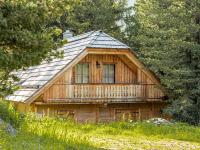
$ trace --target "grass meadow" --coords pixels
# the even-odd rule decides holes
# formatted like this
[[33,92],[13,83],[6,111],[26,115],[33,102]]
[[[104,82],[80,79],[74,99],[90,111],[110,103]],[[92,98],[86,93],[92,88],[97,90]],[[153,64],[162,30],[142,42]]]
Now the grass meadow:
[[106,149],[125,150],[140,150],[144,149],[155,150],[163,150],[167,149],[172,150],[178,150],[183,149],[187,150],[194,149],[200,149],[200,127],[191,126],[186,124],[181,123],[177,123],[170,125],[156,125],[151,123],[141,122],[116,122],[104,124],[102,123],[96,124],[88,123],[82,124],[74,122],[69,120],[65,120],[56,118],[50,118],[46,117],[42,118],[38,118],[31,114],[21,117],[12,107],[7,104],[0,104],[0,114],[2,118],[13,125],[17,130],[16,136],[10,135],[6,130],[6,123],[0,125],[0,149],[11,150],[58,150],[102,150]]

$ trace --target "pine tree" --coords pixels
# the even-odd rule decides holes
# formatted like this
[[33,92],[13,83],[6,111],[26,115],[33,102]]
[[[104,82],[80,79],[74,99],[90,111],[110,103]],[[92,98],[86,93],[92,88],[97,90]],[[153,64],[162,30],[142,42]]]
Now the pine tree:
[[[26,68],[30,66],[38,65],[42,60],[56,56],[60,56],[60,52],[55,51],[62,43],[58,36],[62,31],[56,27],[48,27],[49,24],[58,17],[54,14],[59,14],[60,9],[54,9],[57,7],[52,7],[53,2],[49,1],[48,6],[46,2],[30,1],[22,0],[24,1],[16,0],[6,0],[0,3],[0,97],[4,96],[9,93],[13,90],[13,81],[16,80],[16,77],[10,74],[10,72]],[[57,5],[60,4],[58,1]]]
[[123,21],[125,12],[126,14],[130,8],[127,8],[127,0],[121,0],[119,1],[111,0],[53,0],[40,1],[36,0],[3,0],[5,1],[0,3],[0,97],[4,96],[13,91],[13,83],[16,79],[16,77],[11,75],[10,72],[40,64],[42,60],[60,56],[60,54],[55,50],[63,43],[60,39],[62,36],[61,32],[63,32],[68,29],[71,29],[75,34],[79,34],[85,32],[93,30],[102,30],[115,37],[122,39],[125,33],[121,31],[121,25],[117,22]]
[[195,0],[191,1],[187,0],[138,0],[136,6],[136,17],[140,27],[137,38],[140,42],[140,55],[142,59],[155,73],[160,79],[165,88],[170,100],[171,104],[168,110],[176,119],[194,124],[200,124],[200,54],[200,39],[199,41],[200,33],[200,0]]
[[139,31],[139,23],[138,23],[133,11],[135,9],[131,8],[126,14],[124,18],[125,26],[123,31],[124,35],[122,41],[123,39],[123,42],[127,44],[137,55],[139,51],[139,40],[138,42],[137,38]]
[[75,35],[94,30],[101,30],[115,37],[116,38],[121,39],[124,37],[124,33],[121,29],[124,24],[123,24],[119,22],[123,22],[126,14],[127,12],[128,14],[131,8],[127,6],[127,0],[121,0],[117,1],[113,0],[73,0],[73,3],[70,4],[71,7],[66,11],[65,12],[60,19],[60,23],[59,26],[64,30],[71,29],[74,33]]

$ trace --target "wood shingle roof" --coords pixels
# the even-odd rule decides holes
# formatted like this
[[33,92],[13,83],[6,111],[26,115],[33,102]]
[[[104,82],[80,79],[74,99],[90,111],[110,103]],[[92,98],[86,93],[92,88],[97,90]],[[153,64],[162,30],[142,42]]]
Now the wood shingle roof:
[[28,69],[16,72],[16,75],[20,78],[20,82],[17,84],[19,84],[21,88],[13,93],[13,94],[6,97],[7,100],[20,102],[24,102],[28,99],[47,83],[58,73],[64,68],[67,66],[87,48],[104,48],[108,49],[112,48],[117,49],[129,49],[129,47],[112,37],[101,31],[90,31],[92,32],[85,33],[68,39],[68,43],[63,46],[63,47],[58,50],[64,50],[64,57],[61,59],[55,59],[50,62],[45,61],[40,64],[41,65],[29,67]]

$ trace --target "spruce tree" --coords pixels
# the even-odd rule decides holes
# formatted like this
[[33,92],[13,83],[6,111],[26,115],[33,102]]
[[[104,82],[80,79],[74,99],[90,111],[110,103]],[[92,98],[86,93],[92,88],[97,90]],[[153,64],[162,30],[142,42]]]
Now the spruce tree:
[[146,64],[151,68],[160,79],[162,85],[166,88],[166,92],[169,97],[170,103],[171,104],[167,111],[177,119],[183,121],[193,124],[200,124],[200,39],[200,4],[200,0],[191,0],[193,1],[185,0],[138,0],[136,6],[136,17],[140,27],[137,38],[140,43],[140,56],[144,62]]
[[[56,56],[60,56],[61,53],[56,51],[57,47],[59,47],[62,43],[59,37],[61,30],[53,26],[48,25],[54,20],[60,16],[56,16],[61,10],[51,6],[54,6],[52,1],[46,2],[33,1],[23,0],[6,0],[0,2],[0,98],[12,92],[13,88],[13,83],[17,78],[10,73],[17,70],[40,64],[41,61],[48,58],[49,59]],[[60,4],[58,1],[56,4]]]
[[119,39],[123,39],[125,33],[122,29],[124,25],[124,24],[120,22],[124,22],[126,14],[129,13],[129,12],[131,8],[127,6],[127,0],[121,0],[117,1],[113,0],[73,0],[73,3],[70,4],[70,8],[67,10],[65,12],[60,19],[60,24],[58,23],[60,27],[64,30],[71,29],[71,31],[73,31],[75,35],[90,31],[97,30],[101,30]]
[[111,35],[117,38],[123,39],[125,33],[121,30],[122,26],[118,22],[124,20],[124,15],[131,9],[126,6],[128,1],[124,0],[117,1],[111,0],[55,0],[47,0],[43,1],[33,0],[5,0],[0,3],[0,97],[4,96],[13,91],[13,84],[17,77],[11,75],[10,72],[28,68],[28,67],[40,64],[42,60],[60,56],[60,54],[56,50],[63,42],[59,39],[63,37],[61,33],[69,29],[74,32],[75,35],[94,30],[102,30]]

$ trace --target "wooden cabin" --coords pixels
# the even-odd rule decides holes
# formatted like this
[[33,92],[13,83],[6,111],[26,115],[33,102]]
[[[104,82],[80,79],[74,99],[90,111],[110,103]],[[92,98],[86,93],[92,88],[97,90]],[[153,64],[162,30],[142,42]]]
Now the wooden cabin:
[[132,50],[126,45],[101,31],[94,31],[69,38],[68,43],[58,50],[64,51],[64,58],[52,60],[51,62],[44,62],[40,65],[31,67],[24,71],[17,72],[17,76],[21,79],[18,84],[22,87],[13,94],[8,96],[7,100],[12,101],[17,109],[22,112],[34,112],[40,116],[59,116],[65,118],[72,118],[80,122],[105,122],[123,120],[129,120],[147,119],[153,117],[162,117],[162,110],[166,105],[163,99],[165,95],[159,82],[153,73],[146,68],[144,66],[136,57],[133,50]]

